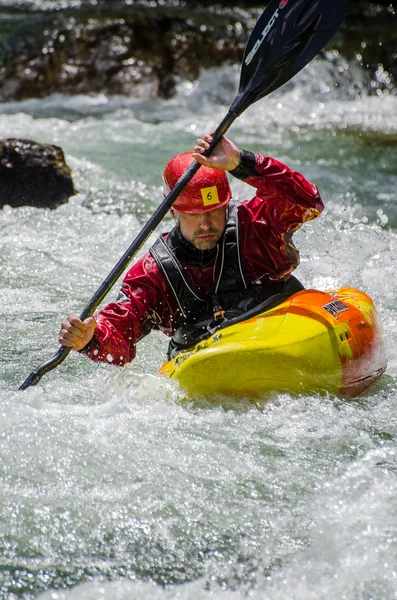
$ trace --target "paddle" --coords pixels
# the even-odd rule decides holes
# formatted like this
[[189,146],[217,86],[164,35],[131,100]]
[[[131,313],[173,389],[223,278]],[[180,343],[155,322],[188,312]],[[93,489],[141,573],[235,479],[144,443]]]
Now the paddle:
[[[247,43],[243,59],[238,92],[225,117],[216,129],[211,146],[205,154],[209,156],[236,118],[253,103],[274,91],[290,79],[314,58],[336,32],[341,24],[346,13],[348,0],[271,0],[259,19]],[[160,205],[124,254],[105,279],[81,313],[80,318],[83,320],[91,316],[145,242],[165,216],[176,199],[201,166],[195,160]],[[70,352],[70,347],[61,347],[54,356],[31,373],[18,389],[23,390],[32,385],[37,384],[43,375],[60,364]]]

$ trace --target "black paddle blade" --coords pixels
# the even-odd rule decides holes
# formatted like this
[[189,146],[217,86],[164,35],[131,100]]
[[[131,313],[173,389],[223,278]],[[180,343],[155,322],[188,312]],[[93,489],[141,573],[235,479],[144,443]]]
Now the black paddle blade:
[[348,0],[272,0],[269,4],[258,21],[249,39],[244,53],[238,94],[231,108],[236,114],[240,114],[251,104],[282,86],[312,60],[333,36],[339,28],[347,12]]

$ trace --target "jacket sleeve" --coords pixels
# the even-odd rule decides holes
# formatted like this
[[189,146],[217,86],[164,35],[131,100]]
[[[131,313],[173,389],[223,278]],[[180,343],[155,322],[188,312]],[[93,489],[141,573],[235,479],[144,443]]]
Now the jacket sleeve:
[[252,199],[241,202],[239,206],[239,217],[242,233],[242,252],[245,267],[251,280],[273,281],[288,278],[291,273],[299,264],[299,253],[292,241],[292,235],[303,223],[319,216],[323,209],[323,204],[317,186],[311,183],[301,174],[291,169],[281,162],[273,158],[254,154],[241,149],[241,161],[239,167],[230,173],[256,189],[256,194]]
[[[257,189],[256,195],[259,201],[252,200],[252,204],[256,206],[257,210],[267,212],[272,222],[280,232],[294,231],[303,223],[320,215],[324,207],[317,186],[311,183],[300,173],[291,169],[281,162],[273,158],[254,154],[245,150],[240,150],[241,158],[240,164],[231,174]],[[266,205],[262,201],[266,201]]]
[[94,361],[105,362],[121,366],[133,360],[136,354],[136,343],[154,329],[160,329],[168,335],[172,335],[174,328],[173,315],[178,314],[172,296],[168,292],[165,282],[153,258],[148,253],[130,269],[124,278],[120,292],[116,302],[112,302],[94,315],[97,324],[94,336],[90,343],[81,351]]

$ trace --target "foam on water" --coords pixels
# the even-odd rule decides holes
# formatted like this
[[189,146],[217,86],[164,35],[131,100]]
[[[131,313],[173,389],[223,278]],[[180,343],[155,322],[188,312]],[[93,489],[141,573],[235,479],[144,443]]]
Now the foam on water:
[[[3,345],[0,360],[1,553],[0,588],[2,597],[78,600],[101,599],[162,598],[234,600],[238,598],[317,600],[388,600],[397,596],[396,459],[396,368],[397,285],[394,273],[397,227],[395,204],[397,97],[355,97],[336,87],[328,62],[316,61],[287,87],[247,110],[235,123],[229,134],[239,145],[278,157],[318,183],[327,208],[319,220],[306,224],[294,237],[302,258],[297,274],[306,286],[323,289],[351,285],[367,291],[374,299],[384,324],[389,353],[388,373],[360,399],[350,403],[327,396],[299,397],[279,396],[266,403],[235,402],[192,403],[174,383],[156,374],[166,352],[167,340],[158,332],[142,340],[136,362],[123,369],[94,364],[79,355],[70,355],[59,368],[44,376],[40,384],[21,393],[16,390],[32,369],[56,352],[59,323],[68,312],[79,312],[162,199],[160,169],[174,152],[190,148],[197,136],[223,118],[239,74],[224,70],[205,72],[197,84],[184,83],[173,101],[146,103],[110,98],[51,98],[38,102],[1,107],[0,130],[3,137],[24,137],[62,145],[80,193],[55,211],[27,208],[0,210],[0,337]],[[249,197],[250,190],[237,180],[232,184],[237,198]],[[353,74],[354,86],[359,87],[360,74]],[[116,297],[117,285],[107,299]]]

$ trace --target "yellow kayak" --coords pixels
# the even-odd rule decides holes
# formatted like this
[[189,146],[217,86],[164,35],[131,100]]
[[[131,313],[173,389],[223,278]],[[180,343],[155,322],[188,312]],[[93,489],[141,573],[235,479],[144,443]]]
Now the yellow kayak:
[[366,294],[356,289],[348,287],[324,292],[310,289],[298,292],[273,308],[246,320],[222,328],[190,349],[182,352],[161,367],[160,373],[177,380],[189,394],[208,396],[217,394],[259,396],[274,391],[305,394],[323,392],[349,397],[354,397],[360,394],[382,375],[386,368],[387,361],[382,328],[372,299]]

